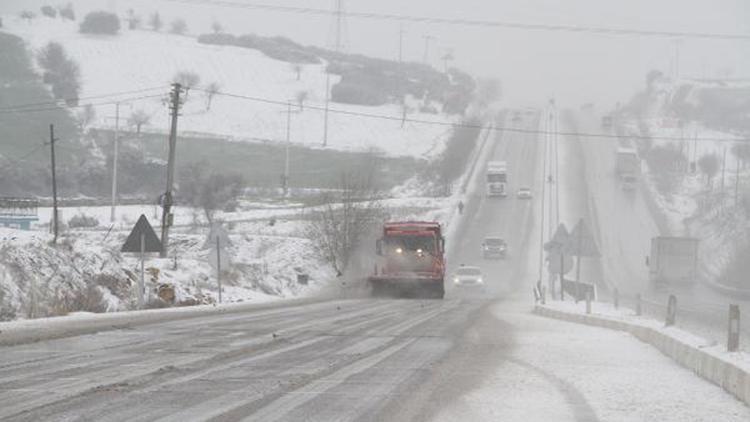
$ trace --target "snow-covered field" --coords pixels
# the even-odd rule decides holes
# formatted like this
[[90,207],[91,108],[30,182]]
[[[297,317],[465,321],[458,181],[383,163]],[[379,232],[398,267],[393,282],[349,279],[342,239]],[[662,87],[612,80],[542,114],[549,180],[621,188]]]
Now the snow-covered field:
[[[290,63],[271,59],[256,50],[235,47],[199,44],[195,38],[143,30],[121,30],[118,36],[99,36],[79,34],[77,22],[67,22],[39,17],[30,24],[15,16],[3,16],[3,31],[17,35],[25,40],[32,51],[37,52],[52,40],[61,43],[69,55],[80,65],[82,85],[81,104],[111,102],[112,97],[85,99],[108,94],[147,90],[113,97],[121,101],[121,125],[126,128],[129,115],[142,110],[150,116],[150,123],[142,128],[149,132],[167,132],[169,127],[169,111],[164,101],[168,96],[169,86],[178,72],[193,72],[200,77],[199,88],[217,82],[221,92],[277,102],[292,102],[290,142],[311,146],[319,146],[323,143],[324,119],[323,110],[297,106],[296,97],[301,92],[307,93],[305,104],[320,107],[324,104],[326,83],[325,64],[304,66],[299,81]],[[362,113],[401,118],[401,106],[392,104],[376,107],[356,106],[331,103],[331,109],[345,111],[349,114],[330,112],[328,148],[363,151],[375,148],[390,155],[430,157],[442,151],[449,126],[408,123],[402,128],[400,121],[357,116],[350,113]],[[220,95],[214,97],[209,111],[207,94],[197,89],[189,92],[179,123],[180,134],[216,135],[239,141],[261,141],[284,142],[286,137],[287,106]],[[115,105],[96,106],[96,118],[91,127],[114,128]],[[451,116],[410,112],[409,118],[434,121],[453,121]],[[331,87],[340,77],[332,75]],[[144,96],[156,96],[151,98],[136,99]]]

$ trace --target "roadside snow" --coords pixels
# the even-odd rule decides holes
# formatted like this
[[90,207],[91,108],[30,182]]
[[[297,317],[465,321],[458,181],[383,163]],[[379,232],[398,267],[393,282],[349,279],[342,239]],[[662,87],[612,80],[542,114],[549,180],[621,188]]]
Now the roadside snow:
[[[153,88],[158,90],[119,96],[126,100],[121,107],[121,128],[133,112],[141,110],[150,115],[150,123],[144,127],[144,131],[165,133],[169,127],[168,109],[164,104],[172,80],[178,72],[192,72],[200,76],[200,87],[218,82],[221,92],[281,102],[292,101],[291,142],[316,147],[322,145],[324,128],[323,111],[298,106],[295,99],[300,91],[308,94],[307,104],[319,107],[325,103],[326,64],[304,66],[299,82],[290,63],[271,59],[256,50],[235,47],[199,44],[195,38],[141,30],[122,30],[118,36],[83,35],[78,32],[78,23],[40,18],[29,24],[16,16],[3,16],[3,30],[23,38],[36,53],[50,41],[60,42],[81,68],[83,105],[87,104],[86,97]],[[357,106],[332,103],[331,109],[345,111],[349,114],[330,113],[328,147],[333,149],[363,151],[374,149],[396,156],[433,157],[443,150],[448,132],[446,126],[408,123],[403,126],[399,121],[355,116],[359,113],[401,117],[401,106],[392,104],[378,107]],[[286,134],[287,104],[278,105],[219,95],[214,97],[209,111],[207,94],[198,90],[188,92],[179,125],[181,135],[216,135],[239,141],[259,141],[284,142]],[[91,128],[114,128],[114,105],[97,106],[97,117]],[[451,116],[409,112],[410,119],[433,121],[453,121]],[[155,98],[131,99],[152,94]],[[339,77],[334,75],[331,84],[337,83]]]

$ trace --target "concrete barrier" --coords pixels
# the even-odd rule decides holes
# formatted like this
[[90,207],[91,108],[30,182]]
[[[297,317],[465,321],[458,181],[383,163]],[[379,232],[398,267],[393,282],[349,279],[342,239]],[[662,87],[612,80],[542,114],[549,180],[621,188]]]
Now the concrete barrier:
[[719,386],[746,404],[750,406],[750,370],[722,356],[700,348],[678,337],[653,327],[602,315],[585,315],[551,308],[546,306],[536,305],[533,313],[543,316],[588,325],[628,332],[640,340],[653,346],[684,367],[688,368],[701,377]]

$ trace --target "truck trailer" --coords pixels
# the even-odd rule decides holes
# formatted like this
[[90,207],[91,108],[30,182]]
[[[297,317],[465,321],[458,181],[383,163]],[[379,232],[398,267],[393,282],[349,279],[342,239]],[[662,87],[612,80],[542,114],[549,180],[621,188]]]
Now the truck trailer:
[[368,278],[374,296],[412,296],[441,299],[444,297],[445,255],[445,243],[440,224],[436,222],[390,222],[384,224],[381,238],[376,242],[376,253],[379,257],[372,276]]
[[507,163],[504,161],[491,161],[487,163],[486,178],[486,191],[488,196],[497,196],[504,197],[508,195],[507,188],[508,177],[507,174]]
[[633,148],[619,147],[616,152],[615,171],[616,175],[620,179],[621,185],[624,190],[631,190],[635,188],[641,169],[641,163],[636,150]]
[[698,270],[698,251],[699,239],[688,237],[672,237],[663,236],[652,238],[650,255],[647,263],[649,267],[649,278],[652,284],[657,287],[667,286],[674,287],[690,287],[696,282]]

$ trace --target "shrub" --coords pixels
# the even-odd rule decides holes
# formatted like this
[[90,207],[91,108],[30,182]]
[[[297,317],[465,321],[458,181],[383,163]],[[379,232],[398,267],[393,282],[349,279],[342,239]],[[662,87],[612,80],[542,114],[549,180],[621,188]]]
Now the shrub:
[[58,12],[61,18],[65,20],[70,20],[72,21],[76,20],[75,12],[71,3],[69,3],[66,5],[58,8]]
[[99,221],[95,217],[83,215],[84,214],[80,214],[73,217],[69,220],[68,224],[70,228],[86,228],[95,227],[99,226]]
[[100,287],[92,284],[83,288],[79,288],[69,292],[61,292],[53,301],[51,305],[53,315],[65,315],[74,312],[84,312],[103,313],[107,311],[108,306],[104,299],[104,296]]
[[170,28],[170,32],[173,34],[182,35],[186,33],[187,31],[187,23],[182,19],[175,19],[171,24]]
[[117,15],[108,12],[100,11],[96,11],[90,13],[85,16],[84,20],[80,25],[80,32],[82,33],[101,34],[114,35],[118,33],[120,29],[120,21]]
[[387,103],[388,99],[384,90],[376,90],[370,87],[358,84],[348,83],[342,81],[334,86],[331,92],[332,101],[341,103],[362,105],[375,106],[379,106]]
[[47,5],[43,6],[42,6],[40,10],[42,15],[52,18],[56,18],[57,16],[57,10],[51,6]]

